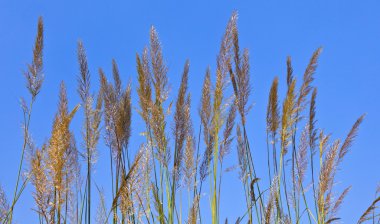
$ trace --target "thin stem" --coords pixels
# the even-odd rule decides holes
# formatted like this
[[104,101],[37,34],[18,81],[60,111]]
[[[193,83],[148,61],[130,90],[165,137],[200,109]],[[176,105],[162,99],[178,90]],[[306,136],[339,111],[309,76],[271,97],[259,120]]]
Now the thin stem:
[[[18,173],[15,190],[14,192],[14,196],[11,207],[9,215],[10,219],[8,221],[9,224],[13,223],[12,222],[13,216],[13,212],[15,205],[17,201],[16,198],[17,193],[18,195],[18,188],[21,175],[21,171],[25,155],[26,145],[27,147],[28,136],[29,128],[31,117],[32,110],[33,108],[33,104],[35,99],[33,96],[32,98],[28,112],[27,119],[25,116],[25,111],[24,114],[24,121],[25,125],[24,132],[24,140],[23,144],[22,151],[21,159],[19,164]],[[20,194],[22,192],[21,190]],[[7,217],[8,219],[8,214]]]
[[[246,130],[245,124],[243,124],[243,128],[244,134],[245,144],[247,148],[246,153],[247,151],[248,161],[250,161],[249,165],[250,169],[250,173],[252,174],[253,172],[253,179],[257,178],[257,177],[256,173],[252,156],[248,139],[247,135]],[[259,184],[259,181],[256,181],[256,185],[258,190],[260,202],[260,217],[262,217],[262,212],[264,209],[263,198],[262,200],[261,192]],[[256,204],[256,201],[255,202]]]
[[282,181],[283,179],[284,191],[285,197],[288,213],[290,220],[292,220],[290,209],[290,205],[288,197],[287,189],[287,185],[286,182],[287,184],[286,177],[285,166],[283,161],[281,161],[282,165],[281,169],[282,168],[283,177]]
[[317,204],[317,200],[315,187],[314,172],[314,164],[313,159],[314,161],[313,155],[313,151],[314,151],[312,147],[311,149],[310,157],[311,163],[311,170],[312,184],[313,190],[314,202],[316,214],[318,215]]
[[270,160],[269,142],[269,134],[267,130],[266,144],[267,146],[267,164],[269,177],[268,181],[269,179],[269,186],[271,185],[271,181],[272,179],[271,175]]

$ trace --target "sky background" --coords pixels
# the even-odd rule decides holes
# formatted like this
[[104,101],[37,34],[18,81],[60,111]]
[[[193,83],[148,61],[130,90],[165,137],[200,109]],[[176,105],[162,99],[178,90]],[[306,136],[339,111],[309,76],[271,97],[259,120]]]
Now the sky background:
[[[363,1],[147,1],[0,1],[0,182],[10,199],[15,185],[22,144],[22,111],[18,102],[21,97],[28,99],[23,71],[31,60],[38,16],[43,16],[45,25],[44,71],[45,79],[42,89],[34,107],[30,130],[36,144],[40,146],[48,139],[58,99],[59,83],[63,80],[67,86],[70,109],[80,101],[77,91],[77,76],[79,72],[76,53],[77,41],[82,40],[86,49],[92,80],[93,92],[99,88],[97,71],[100,66],[111,79],[111,59],[116,58],[124,85],[130,80],[135,91],[137,82],[135,54],[140,53],[149,40],[149,31],[151,24],[157,28],[163,48],[164,57],[169,69],[168,75],[172,91],[170,98],[174,100],[185,60],[190,59],[189,89],[192,95],[193,121],[196,128],[199,124],[196,110],[199,104],[201,85],[207,65],[214,71],[221,38],[230,15],[236,9],[239,14],[238,24],[241,48],[246,47],[250,52],[252,94],[250,100],[253,107],[248,117],[248,132],[258,173],[265,179],[266,171],[265,115],[269,88],[274,77],[279,76],[281,97],[286,89],[286,56],[292,56],[295,76],[300,79],[311,55],[317,47],[322,46],[323,50],[313,84],[318,87],[317,108],[318,126],[336,138],[344,138],[355,121],[361,114],[367,113],[358,137],[342,165],[337,177],[336,189],[340,193],[346,186],[353,185],[339,214],[343,223],[354,223],[373,200],[377,184],[380,179],[380,151],[379,147],[380,127],[380,2],[375,0]],[[245,212],[245,205],[241,185],[236,171],[224,174],[221,204],[221,219],[227,217],[232,221]],[[95,168],[94,181],[104,188],[108,205],[110,200],[110,186],[108,149],[101,142],[99,146],[99,158]],[[16,207],[15,218],[16,223],[36,223],[37,219],[31,194],[33,188],[29,185]],[[134,111],[130,150],[135,151],[144,140],[138,133],[144,131],[142,122]],[[74,118],[71,128],[77,135],[77,142],[81,142],[80,134],[83,111]],[[234,147],[227,160],[228,167],[237,164],[236,151]],[[209,213],[207,190],[202,201],[205,213]],[[137,106],[137,93],[133,92],[133,105]]]

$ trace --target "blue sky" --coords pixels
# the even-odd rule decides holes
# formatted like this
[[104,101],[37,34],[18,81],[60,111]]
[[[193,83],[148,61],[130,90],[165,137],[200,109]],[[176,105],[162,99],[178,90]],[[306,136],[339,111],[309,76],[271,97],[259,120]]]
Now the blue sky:
[[[97,71],[100,66],[110,75],[112,57],[118,62],[124,84],[130,79],[135,90],[136,84],[135,54],[148,44],[150,26],[154,25],[159,33],[165,59],[169,68],[169,80],[174,94],[177,90],[185,59],[190,59],[190,72],[189,83],[193,101],[193,118],[199,104],[201,80],[208,65],[215,71],[216,58],[225,26],[233,10],[237,10],[239,14],[240,45],[249,49],[251,58],[251,78],[253,90],[250,103],[254,105],[248,117],[248,131],[259,173],[266,174],[265,113],[270,84],[276,75],[280,77],[280,91],[285,92],[286,56],[292,55],[295,74],[300,79],[313,51],[319,46],[323,47],[314,83],[318,88],[317,108],[318,126],[336,138],[344,138],[354,121],[363,113],[368,113],[360,130],[360,134],[342,165],[337,177],[337,191],[352,184],[352,189],[340,213],[343,223],[355,222],[373,199],[375,190],[380,177],[380,151],[378,141],[380,137],[380,100],[380,1],[374,1],[140,1],[8,1],[0,0],[0,125],[0,182],[9,196],[16,182],[17,167],[22,147],[22,113],[19,103],[19,98],[28,96],[22,71],[31,60],[38,16],[43,16],[45,25],[45,38],[44,61],[45,82],[35,105],[31,125],[31,132],[36,144],[41,145],[49,136],[52,121],[56,108],[59,83],[63,80],[66,84],[71,108],[80,101],[76,91],[78,70],[76,47],[79,39],[84,42],[92,75],[93,91],[99,88]],[[244,213],[242,188],[236,171],[225,174],[222,190],[221,218],[229,217],[232,221]],[[108,149],[101,144],[99,148],[99,159],[93,179],[106,190],[106,197],[110,200],[108,164]],[[18,223],[29,223],[37,217],[33,210],[32,187],[28,187],[16,208],[15,219]],[[131,150],[135,150],[144,140],[138,135],[143,129],[138,115],[134,112]],[[74,118],[72,127],[79,142],[82,114]],[[236,153],[233,149],[228,161],[230,165],[237,164]],[[208,202],[206,194],[203,204],[207,212]],[[136,93],[133,93],[133,104],[137,106]],[[199,126],[199,120],[194,117],[194,125]]]

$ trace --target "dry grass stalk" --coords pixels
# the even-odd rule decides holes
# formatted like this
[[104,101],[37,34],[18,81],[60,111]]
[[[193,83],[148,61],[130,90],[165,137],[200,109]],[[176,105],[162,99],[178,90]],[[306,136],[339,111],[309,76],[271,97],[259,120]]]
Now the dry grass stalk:
[[50,200],[52,200],[52,195],[51,188],[46,186],[49,186],[48,177],[46,173],[45,161],[44,154],[46,154],[45,144],[42,149],[36,151],[31,160],[31,172],[32,176],[31,181],[35,188],[35,192],[33,196],[36,204],[38,208],[38,213],[43,216],[46,221],[50,220],[49,215],[49,209],[48,211]]
[[378,207],[377,205],[380,201],[380,197],[379,197],[375,199],[372,203],[362,215],[359,220],[358,223],[359,224],[364,222],[373,218],[373,211]]
[[278,77],[274,77],[276,78],[273,80],[269,95],[266,118],[267,120],[267,130],[273,135],[271,136],[275,136],[277,132],[279,127],[280,119],[278,101]]
[[5,193],[3,188],[0,184],[0,220],[1,222],[5,221],[9,208],[9,204]]
[[305,106],[306,98],[309,94],[312,89],[311,84],[314,79],[314,77],[313,76],[316,70],[319,56],[322,50],[322,48],[318,48],[313,54],[305,71],[303,77],[303,82],[300,89],[297,101],[297,107],[299,111],[302,111]]
[[151,77],[155,92],[155,102],[152,102],[151,106],[152,110],[151,127],[153,131],[153,135],[157,144],[159,159],[162,164],[167,168],[170,152],[167,148],[166,124],[165,118],[165,114],[163,104],[166,100],[168,96],[168,91],[167,68],[165,64],[164,64],[161,47],[156,29],[152,26],[150,34],[150,54],[152,73]]
[[[319,157],[321,161],[322,159],[322,157],[325,152],[327,148],[327,144],[329,140],[331,135],[325,135],[323,131],[320,131],[319,138]],[[322,162],[320,165],[322,166]]]
[[[343,200],[348,193],[350,187],[345,189],[334,203],[332,199],[334,180],[338,166],[342,161],[348,150],[353,140],[356,135],[358,129],[364,118],[363,114],[355,123],[352,128],[342,146],[340,147],[339,141],[335,141],[328,152],[323,163],[320,173],[319,180],[318,197],[317,201],[318,207],[318,220],[324,222],[333,220],[337,220],[336,214]],[[325,146],[328,140],[328,136],[323,136],[323,133],[321,133],[320,142],[320,159],[325,151]]]
[[[187,92],[188,86],[189,62],[190,61],[186,61],[184,68],[180,86],[176,102],[176,108],[174,116],[174,121],[173,136],[175,137],[174,142],[174,159],[173,170],[171,199],[171,208],[172,212],[168,214],[174,213],[174,210],[176,202],[176,190],[179,185],[179,181],[183,170],[182,163],[185,157],[184,148],[189,149],[185,145],[186,138],[189,134],[192,125],[190,119],[190,96]],[[188,156],[192,156],[190,157],[193,158],[192,153],[194,152],[189,152]]]
[[187,224],[197,224],[198,218],[199,201],[199,196],[195,196],[191,207],[189,213],[188,217]]
[[13,212],[14,208],[28,181],[26,178],[20,186],[21,170],[23,166],[24,160],[25,151],[28,144],[29,128],[31,117],[33,105],[36,98],[41,89],[44,77],[43,72],[43,66],[44,28],[43,21],[42,17],[39,17],[38,22],[37,30],[37,34],[33,50],[33,56],[32,63],[27,65],[28,69],[24,74],[27,82],[26,86],[28,90],[31,95],[31,101],[28,108],[24,99],[21,100],[22,107],[24,115],[24,140],[21,157],[19,165],[17,179],[12,202],[9,211],[6,216],[4,222],[12,223],[13,216]]
[[330,212],[328,219],[329,220],[335,219],[340,208],[345,198],[351,189],[351,186],[350,186],[346,188],[335,201],[335,202],[331,210],[331,214]]
[[205,75],[202,89],[201,106],[199,110],[199,113],[204,130],[204,138],[206,145],[209,138],[208,134],[209,134],[211,115],[212,111],[211,110],[211,86],[210,69],[209,67],[206,71]]
[[135,157],[135,158],[128,172],[129,173],[123,173],[121,177],[121,182],[120,186],[117,190],[117,191],[113,200],[112,207],[113,208],[117,207],[119,203],[123,203],[123,207],[122,211],[124,212],[127,211],[131,203],[130,199],[134,190],[136,190],[132,188],[135,187],[134,183],[137,183],[139,168],[138,170],[139,163],[142,157],[142,152],[140,151]]
[[317,207],[317,200],[315,184],[314,171],[314,155],[316,151],[316,146],[318,138],[317,134],[316,125],[316,104],[317,88],[314,88],[312,94],[310,103],[309,114],[308,128],[309,140],[310,155],[310,159],[312,186],[314,201],[314,205],[316,213],[318,213]]
[[289,88],[294,79],[293,74],[292,62],[290,61],[292,61],[290,56],[288,56],[287,59],[287,84],[288,88]]
[[137,91],[139,98],[139,102],[141,110],[139,112],[146,124],[150,124],[150,116],[151,110],[150,106],[152,105],[151,98],[152,91],[151,86],[151,80],[149,66],[148,57],[147,53],[148,51],[145,47],[142,58],[142,61],[137,53],[136,57],[137,65],[138,78],[139,86],[137,90]]
[[236,111],[236,107],[235,103],[232,103],[230,107],[228,115],[226,120],[224,132],[223,130],[223,137],[222,141],[220,145],[219,154],[219,158],[222,163],[224,156],[230,153],[230,146],[234,138],[232,135],[232,133],[235,123]]
[[312,94],[311,101],[310,101],[309,120],[309,124],[308,122],[309,130],[309,144],[311,151],[312,149],[311,153],[314,154],[315,152],[315,146],[317,139],[317,131],[315,125],[316,127],[316,104],[317,88],[314,88]]
[[44,30],[42,17],[39,17],[38,24],[37,32],[37,36],[35,42],[33,52],[33,58],[32,63],[28,65],[28,71],[25,72],[25,76],[27,80],[27,82],[26,86],[30,93],[32,97],[32,101],[33,101],[40,91],[44,77],[43,72],[43,52],[44,40],[43,36]]
[[105,201],[104,190],[102,189],[98,189],[100,200],[99,198],[99,203],[97,208],[96,219],[95,219],[97,224],[102,224],[107,223],[107,209],[105,203],[106,203]]
[[100,134],[101,111],[102,107],[102,99],[101,92],[98,96],[96,101],[95,108],[93,108],[93,100],[94,98],[92,94],[90,94],[90,80],[91,78],[88,66],[87,58],[83,43],[79,40],[77,49],[78,59],[80,74],[78,77],[78,92],[80,96],[84,110],[84,122],[83,127],[82,134],[84,141],[83,145],[85,149],[84,155],[87,162],[87,180],[86,187],[87,185],[86,194],[87,199],[86,206],[87,221],[91,219],[91,179],[92,167],[95,163],[97,158],[97,153],[96,149]]
[[208,174],[208,170],[209,164],[212,158],[211,156],[212,154],[213,143],[213,139],[211,135],[211,117],[212,113],[211,108],[211,84],[210,71],[209,67],[206,71],[203,84],[202,91],[201,101],[201,105],[199,109],[199,113],[201,121],[203,128],[203,137],[206,147],[202,162],[200,166],[200,178],[202,182]]
[[[132,195],[134,191],[133,187],[134,187],[136,179],[135,174],[133,174],[127,183],[124,177],[121,181],[120,194],[120,209],[123,216],[126,217],[130,216],[130,215],[134,214],[133,207],[133,203]],[[122,176],[125,176],[125,174],[122,174]]]
[[231,17],[227,25],[225,33],[223,37],[219,53],[217,57],[216,81],[214,92],[214,97],[212,111],[213,116],[212,117],[212,123],[213,129],[212,135],[216,138],[219,132],[220,127],[223,125],[223,120],[221,114],[224,97],[224,89],[226,88],[227,82],[226,76],[229,70],[229,66],[231,59],[231,52],[233,32],[236,26],[237,15],[235,12]]
[[141,161],[138,168],[139,169],[139,173],[140,175],[138,181],[138,187],[135,188],[139,190],[135,192],[136,196],[136,201],[138,201],[136,207],[143,211],[145,216],[149,223],[149,219],[148,214],[152,214],[151,203],[151,176],[152,170],[153,156],[150,150],[149,151],[149,146],[144,144],[140,148],[142,155]]
[[229,66],[229,70],[231,79],[233,86],[236,99],[237,103],[238,110],[241,116],[242,124],[245,125],[246,121],[246,115],[248,114],[250,107],[247,108],[248,101],[251,91],[249,71],[250,70],[249,61],[249,53],[247,49],[243,49],[243,53],[242,57],[239,48],[239,44],[238,31],[236,23],[232,26],[232,37],[234,57],[235,69],[235,75],[230,65]]
[[[269,182],[270,182],[272,177],[271,173],[270,158],[270,154],[272,153],[273,159],[273,169],[274,175],[278,175],[277,153],[276,150],[276,136],[278,132],[280,121],[279,109],[278,100],[278,77],[276,77],[273,81],[270,89],[268,102],[266,114],[266,120],[267,126],[266,130],[267,134],[267,164],[268,168]],[[269,145],[271,144],[272,146],[272,152],[270,150]],[[268,139],[270,135],[271,139]]]
[[64,202],[64,197],[69,191],[68,187],[71,183],[72,177],[75,167],[74,161],[71,157],[75,156],[76,150],[75,146],[72,143],[73,134],[69,130],[69,125],[79,106],[76,106],[69,114],[68,107],[68,103],[66,91],[64,84],[62,82],[61,86],[59,98],[58,112],[55,118],[53,125],[52,135],[49,141],[47,152],[47,156],[46,167],[51,178],[52,184],[54,191],[54,205],[57,210],[57,220],[60,224],[61,214],[61,207]]
[[80,74],[78,78],[78,84],[79,82],[78,88],[78,92],[80,96],[82,101],[86,102],[90,96],[90,73],[88,67],[87,58],[85,50],[82,42],[80,41],[78,42],[77,51],[78,59]]
[[265,208],[264,217],[264,223],[267,224],[274,223],[271,221],[274,215],[277,204],[276,199],[276,195],[278,190],[277,187],[277,182],[279,182],[275,179],[278,177],[274,177],[274,178],[272,181],[270,192],[270,193],[267,204]]
[[204,140],[206,147],[204,154],[203,159],[200,166],[200,178],[202,183],[208,174],[209,173],[208,169],[210,163],[212,159],[212,151],[214,143],[214,139],[211,133],[211,118],[212,114],[211,107],[211,85],[210,70],[209,67],[206,71],[202,89],[201,106],[199,112],[203,128]]
[[348,153],[349,149],[351,146],[357,134],[359,127],[363,120],[365,116],[365,114],[362,114],[357,120],[352,127],[346,138],[339,151],[339,163],[343,160],[344,156]]
[[302,188],[302,184],[304,180],[308,164],[307,154],[308,144],[307,138],[308,134],[308,127],[306,126],[303,131],[301,135],[300,143],[297,154],[297,161],[296,159],[297,164],[296,168],[297,172],[296,173],[296,177],[297,177],[294,183],[296,183],[296,189],[298,193],[298,196],[301,192]]
[[218,57],[217,58],[216,81],[214,93],[214,97],[212,111],[212,129],[211,134],[213,137],[215,142],[213,152],[213,187],[211,188],[212,196],[211,204],[212,216],[212,223],[219,223],[219,203],[217,195],[217,174],[219,150],[219,132],[224,123],[222,111],[223,111],[222,105],[224,104],[224,91],[226,87],[227,83],[227,74],[229,70],[229,65],[231,62],[231,50],[233,43],[233,31],[236,27],[237,15],[235,12],[231,17],[227,25],[225,33],[223,37]]
[[214,142],[213,138],[210,134],[209,139],[209,143],[206,147],[203,157],[200,167],[199,171],[201,182],[203,182],[209,174],[209,167],[211,162],[213,158],[213,154]]
[[176,102],[176,109],[174,115],[174,121],[173,136],[175,137],[174,142],[175,146],[174,151],[174,163],[173,170],[174,174],[173,178],[174,186],[178,180],[180,177],[182,162],[184,158],[184,149],[186,138],[189,133],[189,129],[191,128],[190,115],[190,100],[189,96],[187,92],[188,84],[189,63],[188,60],[185,64],[180,86]]
[[152,69],[152,79],[155,91],[156,99],[156,104],[160,104],[160,105],[167,99],[168,95],[168,88],[167,69],[166,65],[164,63],[161,46],[161,44],[158,38],[158,34],[154,26],[151,27],[150,36],[150,53]]
[[236,129],[237,135],[237,151],[239,163],[240,173],[239,171],[239,176],[240,180],[244,183],[246,183],[247,178],[249,174],[248,167],[248,163],[245,150],[246,150],[246,147],[244,147],[243,137],[241,131],[241,129],[239,125],[238,124]]
[[326,197],[326,192],[329,196],[329,193],[333,185],[335,172],[337,168],[337,158],[340,141],[336,140],[330,148],[327,154],[320,171],[318,188],[317,195],[317,201],[319,216],[319,221],[324,222],[326,221],[326,217],[328,213],[328,209],[327,209],[330,205],[329,201],[330,197]]
[[158,219],[161,224],[165,223],[166,218],[164,214],[163,204],[160,198],[159,191],[158,193],[158,188],[152,184],[152,188],[153,200],[154,206],[158,214]]
[[[270,155],[271,153],[269,147],[270,143],[272,145],[273,165],[274,175],[277,175],[278,173],[277,155],[276,148],[276,136],[278,132],[280,121],[279,109],[278,102],[278,77],[276,77],[273,81],[270,89],[268,102],[266,116],[267,128],[266,133],[267,131],[267,163],[268,167],[269,181],[271,181],[271,176]],[[271,139],[270,141],[269,137],[270,135]]]
[[184,169],[185,177],[185,184],[188,188],[189,189],[193,186],[192,184],[194,176],[196,171],[195,164],[194,151],[195,153],[195,142],[194,137],[190,134],[186,137],[185,160],[185,165]]
[[281,139],[281,154],[283,155],[287,154],[287,148],[289,144],[290,137],[292,136],[294,130],[293,129],[293,125],[295,121],[295,115],[296,111],[295,102],[295,88],[296,82],[297,81],[293,80],[288,89],[286,97],[283,104],[282,118],[281,121],[281,133],[280,131]]

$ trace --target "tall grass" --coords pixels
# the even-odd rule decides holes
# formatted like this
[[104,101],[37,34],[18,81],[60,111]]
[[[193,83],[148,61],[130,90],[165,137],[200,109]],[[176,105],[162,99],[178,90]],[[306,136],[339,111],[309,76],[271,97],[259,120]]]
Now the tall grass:
[[[237,150],[239,177],[241,181],[245,207],[240,216],[232,219],[237,223],[313,223],[324,224],[336,222],[340,219],[338,211],[352,186],[339,193],[335,191],[336,175],[356,136],[364,115],[358,118],[344,140],[334,140],[317,126],[317,88],[313,86],[314,75],[316,71],[321,47],[313,53],[300,81],[293,75],[292,60],[287,57],[286,90],[284,99],[280,99],[279,87],[282,83],[277,76],[270,87],[266,116],[266,155],[267,173],[256,173],[256,161],[263,158],[256,158],[251,148],[252,142],[247,131],[251,92],[249,50],[240,48],[237,21],[237,13],[233,13],[227,24],[216,60],[216,70],[207,69],[204,78],[199,108],[200,124],[192,124],[191,95],[188,84],[191,73],[189,60],[185,61],[179,88],[175,98],[171,99],[168,71],[156,29],[152,27],[150,31],[150,41],[141,54],[136,54],[137,88],[138,105],[132,105],[132,84],[123,85],[116,60],[112,60],[112,81],[108,80],[105,70],[99,69],[100,90],[96,93],[91,92],[91,76],[83,43],[78,41],[78,93],[82,102],[69,111],[65,84],[61,83],[57,112],[54,118],[50,137],[40,148],[34,145],[29,133],[33,105],[41,89],[43,78],[43,21],[39,19],[32,62],[25,73],[28,89],[31,97],[29,107],[23,99],[22,104],[24,119],[24,139],[15,188],[12,200],[8,201],[4,191],[0,187],[0,219],[2,223],[14,223],[13,216],[17,203],[27,184],[31,184],[39,223],[105,223],[209,223],[203,217],[209,213],[213,224],[220,223],[224,218],[220,211],[221,203],[225,160],[233,147]],[[112,201],[106,201],[102,188],[94,183],[92,173],[97,159],[106,159],[97,157],[98,140],[102,136],[109,152]],[[133,108],[137,108],[138,114],[145,124],[144,139],[137,150],[130,143]],[[80,106],[84,115],[81,142],[82,147],[78,149],[70,124]],[[358,223],[370,220],[378,222],[377,205],[380,200],[376,194],[375,200],[359,219]],[[96,216],[93,209],[93,194],[98,193],[100,199]],[[210,209],[200,205],[204,197],[209,200]],[[29,155],[29,167],[25,165],[25,153]],[[22,177],[22,169],[28,170],[28,176]],[[204,184],[209,184],[209,192],[205,192]],[[263,182],[264,177],[270,180],[267,184]],[[310,180],[305,177],[310,172]]]

